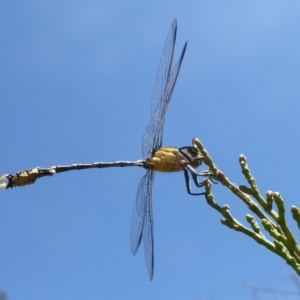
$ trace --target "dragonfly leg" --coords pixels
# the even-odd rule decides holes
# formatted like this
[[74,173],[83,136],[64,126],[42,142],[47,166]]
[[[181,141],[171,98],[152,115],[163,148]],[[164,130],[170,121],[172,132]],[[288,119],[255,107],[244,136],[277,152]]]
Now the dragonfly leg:
[[178,149],[181,154],[190,162],[191,162],[191,157],[184,151],[182,151],[186,149],[187,151],[189,148],[189,146],[184,146],[186,147],[182,147]]
[[189,165],[186,166],[192,175],[193,176],[195,176],[195,179],[194,180],[197,186],[196,180],[198,183],[197,177],[200,176],[207,177],[215,184],[219,183],[217,182],[214,180],[213,181],[214,176],[210,170],[209,171],[209,172],[206,171],[201,173],[197,173],[194,168]]
[[[197,196],[198,195],[206,195],[206,192],[198,193],[193,193],[191,190],[190,178],[189,177],[188,170],[184,170],[184,174],[185,178],[186,186],[188,194]],[[204,183],[203,182],[199,183],[198,180],[196,173],[197,172],[193,173],[191,172],[192,177],[197,187],[203,187],[204,185]]]

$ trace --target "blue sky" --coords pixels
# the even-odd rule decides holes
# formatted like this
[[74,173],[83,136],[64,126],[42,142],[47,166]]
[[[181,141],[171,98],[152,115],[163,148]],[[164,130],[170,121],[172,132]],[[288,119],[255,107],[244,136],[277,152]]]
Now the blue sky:
[[[140,159],[142,134],[150,118],[150,103],[155,76],[166,36],[174,18],[178,19],[178,32],[175,56],[176,61],[186,40],[188,45],[171,104],[167,114],[164,135],[164,145],[181,146],[189,145],[194,137],[200,138],[220,169],[236,184],[245,184],[238,162],[239,154],[245,154],[263,195],[268,190],[281,192],[288,207],[299,204],[298,187],[299,171],[300,83],[300,5],[299,1],[149,1],[25,1],[2,1],[0,5],[0,75],[1,123],[0,174],[11,173],[34,167],[84,162]],[[254,299],[245,284],[294,290],[289,275],[293,272],[283,261],[246,237],[220,225],[220,216],[207,205],[203,197],[191,197],[186,193],[183,174],[157,174],[153,190],[155,243],[155,271],[153,283],[149,282],[142,248],[134,258],[130,250],[131,211],[139,181],[146,171],[138,168],[127,168],[73,172],[40,180],[33,186],[0,191],[0,228],[1,236],[0,259],[0,289],[6,292],[10,300],[25,299],[198,299]],[[242,222],[248,211],[241,202],[219,185],[212,188],[218,204],[229,204],[234,215]],[[291,227],[296,230],[290,217]]]

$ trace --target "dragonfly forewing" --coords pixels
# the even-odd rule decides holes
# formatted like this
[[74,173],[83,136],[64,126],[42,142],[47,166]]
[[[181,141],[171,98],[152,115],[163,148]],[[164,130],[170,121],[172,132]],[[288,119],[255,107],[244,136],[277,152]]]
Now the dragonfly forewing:
[[153,114],[165,90],[171,70],[173,58],[176,39],[177,29],[177,20],[175,19],[172,24],[165,42],[164,48],[160,60],[156,76],[155,83],[153,89],[151,101],[151,114]]
[[[162,146],[163,132],[164,125],[166,113],[168,109],[176,83],[187,46],[187,41],[184,46],[180,57],[178,61],[169,77],[164,93],[154,112],[148,125],[147,126],[143,136],[143,155],[146,155],[145,151],[151,152],[158,149]],[[150,143],[151,139],[148,138],[151,137],[152,139],[152,143]],[[149,155],[149,153],[146,154]]]
[[[177,20],[175,19],[172,24],[165,43],[163,52],[160,60],[155,82],[152,95],[151,102],[151,121],[155,115],[157,111],[157,107],[161,106],[162,102],[164,101],[163,97],[166,89],[171,71],[173,57],[174,53],[174,49],[176,40],[177,26]],[[145,159],[154,148],[155,142],[155,128],[150,128],[154,123],[150,121],[144,132],[143,136],[142,151],[143,156]]]
[[[142,153],[144,158],[152,157],[156,151],[162,147],[162,142],[164,125],[166,113],[171,99],[185,53],[187,45],[186,41],[178,61],[172,71],[172,64],[177,31],[177,22],[175,18],[173,22],[165,43],[163,52],[160,61],[153,91],[151,103],[151,118],[144,132],[142,142]],[[153,277],[154,265],[154,243],[153,222],[152,189],[155,173],[151,170],[147,170],[146,175],[142,178],[138,188],[137,195],[133,210],[131,236],[131,244],[132,254],[136,253],[143,237],[145,250],[145,259],[148,272],[151,281]]]
[[[162,142],[164,123],[166,114],[178,76],[185,53],[187,45],[187,41],[183,48],[182,52],[178,61],[171,73],[168,70],[168,75],[164,84],[160,84],[160,82],[156,80],[154,89],[152,103],[154,102],[156,106],[152,111],[152,115],[150,121],[147,126],[143,134],[142,153],[145,159],[148,155],[162,146]],[[170,31],[175,30],[174,31],[175,37],[172,46],[173,49],[172,54],[173,57],[176,35],[176,31],[172,26]],[[167,61],[170,63],[169,69],[172,65],[172,59]],[[164,62],[162,58],[160,64]],[[162,55],[165,56],[165,50]],[[165,47],[168,45],[166,43]],[[161,69],[159,66],[159,70]],[[162,91],[162,87],[164,88]]]

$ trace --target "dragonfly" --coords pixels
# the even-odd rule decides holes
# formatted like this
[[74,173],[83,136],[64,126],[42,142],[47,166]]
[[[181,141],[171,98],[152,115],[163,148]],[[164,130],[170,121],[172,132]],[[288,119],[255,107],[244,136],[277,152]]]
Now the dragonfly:
[[203,163],[204,159],[195,143],[195,138],[192,142],[192,145],[179,148],[173,147],[162,147],[163,133],[166,113],[173,93],[187,46],[187,42],[185,43],[177,63],[172,70],[172,64],[175,46],[177,30],[177,20],[174,19],[166,39],[162,55],[160,61],[157,73],[151,101],[151,118],[143,134],[142,143],[142,152],[144,159],[133,161],[97,162],[84,164],[60,165],[44,168],[38,167],[12,174],[5,174],[0,178],[0,182],[5,182],[0,185],[0,187],[6,189],[33,184],[37,179],[68,171],[90,169],[94,168],[125,167],[134,166],[146,169],[146,173],[142,178],[139,184],[136,197],[133,208],[131,230],[131,250],[134,256],[139,249],[142,239],[144,243],[145,257],[146,265],[150,279],[152,282],[154,271],[154,240],[153,217],[152,190],[156,171],[163,172],[174,172],[183,171],[187,190],[190,195],[205,195],[205,192],[195,193],[191,191],[190,175],[196,186],[200,188],[204,186],[204,181],[197,180],[201,176],[208,176],[206,172],[197,173],[195,169]]

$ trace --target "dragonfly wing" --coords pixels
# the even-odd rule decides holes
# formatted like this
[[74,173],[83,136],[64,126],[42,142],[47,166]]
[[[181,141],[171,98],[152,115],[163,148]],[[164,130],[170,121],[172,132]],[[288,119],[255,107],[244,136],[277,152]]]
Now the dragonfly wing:
[[[178,20],[174,19],[165,42],[164,49],[160,61],[153,90],[151,102],[151,114],[153,119],[153,117],[157,107],[162,99],[168,80],[171,70],[172,63],[176,38],[177,26],[177,21]],[[142,151],[145,158],[149,153],[152,149],[151,137],[152,131],[149,127],[150,123],[146,129],[144,133],[143,140],[143,147]]]
[[145,253],[145,259],[148,272],[151,280],[152,280],[153,276],[154,257],[153,240],[153,221],[152,198],[152,188],[155,175],[154,171],[148,171],[142,178],[139,185],[137,193],[136,200],[134,204],[132,217],[131,238],[131,249],[134,256],[136,254],[141,242],[142,238],[144,239]]
[[186,42],[183,48],[181,55],[170,76],[163,96],[162,99],[164,99],[161,103],[157,108],[153,116],[155,116],[155,121],[153,117],[150,122],[150,124],[153,119],[153,123],[152,126],[154,129],[154,140],[153,149],[157,149],[161,147],[162,146],[163,132],[164,125],[166,113],[168,109],[169,104],[171,100],[172,96],[176,83],[187,46],[187,42]]
[[132,214],[131,235],[131,248],[133,255],[135,255],[139,247],[144,232],[145,222],[147,221],[148,203],[149,201],[152,202],[152,187],[155,173],[152,171],[148,171],[142,178],[139,184],[137,192],[136,199],[134,203]]
[[180,57],[175,67],[171,73],[171,70],[176,38],[177,26],[176,18],[172,24],[170,31],[168,35],[160,62],[152,96],[152,106],[151,119],[145,130],[143,136],[142,153],[145,158],[154,150],[161,148],[165,115],[174,89],[181,65],[186,50],[187,42],[185,44]]
[[[149,191],[148,200],[146,204],[146,217],[143,232],[143,236],[145,252],[145,259],[146,265],[151,282],[153,278],[154,268],[154,238],[153,217],[153,210],[152,195],[152,191],[153,177],[151,180],[151,187],[149,187]],[[154,173],[151,171],[149,176],[154,176]]]
[[174,53],[175,44],[176,40],[177,26],[177,21],[178,20],[174,19],[165,42],[163,52],[161,56],[157,72],[151,100],[151,113],[153,114],[156,109],[157,105],[163,94],[166,87],[171,69]]
[[131,246],[132,254],[134,255],[136,254],[140,244],[142,237],[144,224],[145,222],[145,210],[147,199],[147,183],[149,179],[148,170],[147,172],[142,178],[139,184],[137,192],[136,199],[134,203],[132,214],[131,235]]

